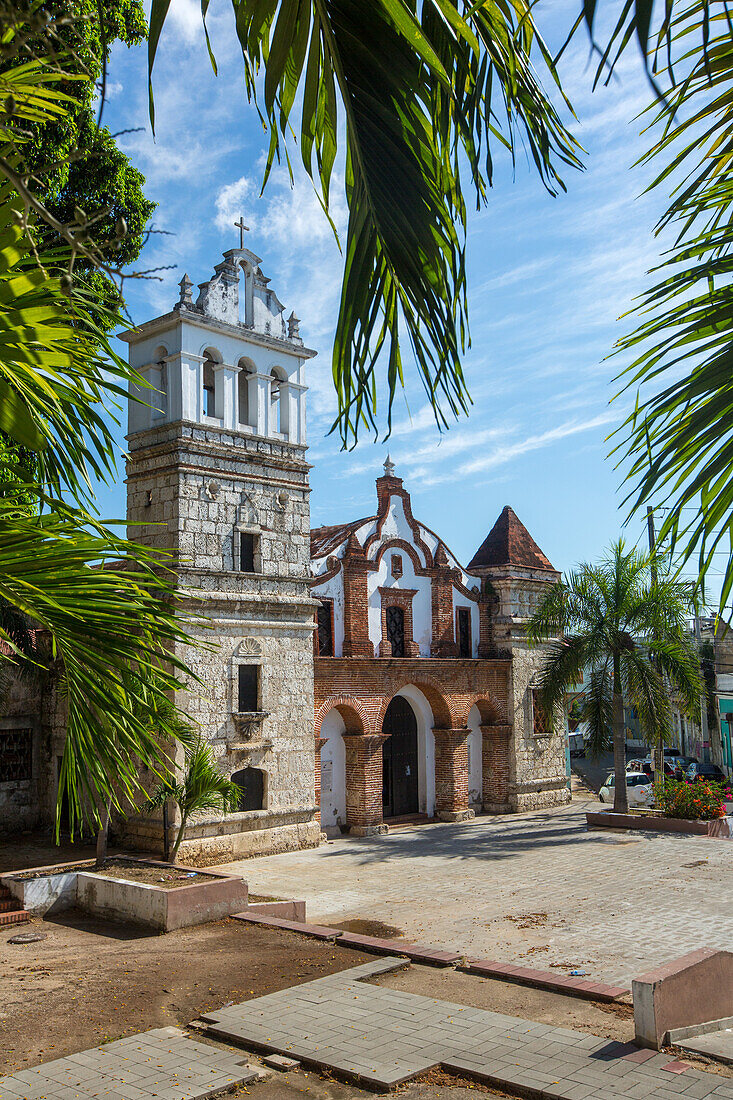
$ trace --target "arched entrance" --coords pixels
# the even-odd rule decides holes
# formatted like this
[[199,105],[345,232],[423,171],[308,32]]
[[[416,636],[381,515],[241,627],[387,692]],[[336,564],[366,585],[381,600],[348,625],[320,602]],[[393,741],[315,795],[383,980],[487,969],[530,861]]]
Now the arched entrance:
[[383,746],[383,813],[385,818],[402,816],[417,813],[419,809],[418,764],[418,733],[416,716],[408,700],[401,696],[395,696],[388,705],[381,730],[388,737]]

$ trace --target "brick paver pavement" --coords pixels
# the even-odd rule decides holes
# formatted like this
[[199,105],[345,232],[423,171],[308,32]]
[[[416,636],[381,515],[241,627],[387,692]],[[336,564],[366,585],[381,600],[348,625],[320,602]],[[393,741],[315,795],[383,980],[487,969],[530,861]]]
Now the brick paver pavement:
[[241,1052],[219,1049],[193,1040],[177,1027],[164,1027],[129,1037],[6,1076],[0,1076],[0,1100],[201,1100],[257,1078],[257,1072],[245,1067],[246,1061]]
[[400,929],[407,939],[470,955],[546,969],[554,963],[584,968],[591,977],[627,986],[634,976],[704,945],[728,949],[733,941],[733,842],[674,834],[612,833],[586,830],[584,815],[586,804],[575,802],[569,807],[519,816],[479,817],[468,823],[427,825],[372,838],[345,837],[313,850],[252,859],[219,867],[244,875],[253,894],[307,899],[308,921],[334,925],[355,918],[382,922]]
[[301,1059],[311,1065],[325,1067],[373,1087],[390,1088],[439,1064],[509,1091],[550,1100],[728,1100],[733,1097],[733,1081],[694,1069],[663,1054],[578,1032],[368,984],[362,980],[404,964],[404,960],[386,958],[205,1015],[211,1034],[232,1042]]

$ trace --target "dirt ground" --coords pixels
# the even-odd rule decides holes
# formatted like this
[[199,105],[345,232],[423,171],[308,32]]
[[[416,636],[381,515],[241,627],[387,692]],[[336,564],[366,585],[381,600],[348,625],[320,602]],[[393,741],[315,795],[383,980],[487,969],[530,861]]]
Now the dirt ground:
[[[353,966],[374,957],[291,934],[226,920],[161,935],[127,925],[114,925],[69,910],[50,920],[35,919],[21,926],[4,928],[0,936],[0,1074],[58,1058],[131,1033],[169,1024],[187,1024],[205,1010],[233,1001],[239,1002]],[[31,944],[11,945],[8,940],[20,931],[43,932],[48,938]]]
[[[206,1010],[234,1001],[241,1001],[356,965],[374,957],[294,934],[226,920],[162,935],[94,919],[72,910],[48,920],[35,919],[20,929],[8,928],[0,935],[0,1073],[47,1061],[131,1033],[166,1024],[186,1024]],[[628,1039],[633,1031],[628,1008],[606,1010],[597,1005],[554,994],[430,967],[411,966],[408,970],[380,979],[380,984],[520,1016],[534,1020],[587,1030],[611,1038]],[[31,944],[13,945],[7,941],[20,930],[41,932],[47,938]]]
[[52,843],[50,837],[37,833],[27,833],[0,839],[0,873],[52,865],[59,865],[87,859],[94,859],[96,852],[94,844],[71,843],[66,841],[57,846]]
[[633,1009],[630,1005],[593,1002],[506,982],[471,975],[447,968],[443,969],[412,964],[408,970],[386,974],[371,980],[374,984],[421,995],[515,1016],[541,1023],[590,1033],[613,1040],[626,1042],[634,1039]]

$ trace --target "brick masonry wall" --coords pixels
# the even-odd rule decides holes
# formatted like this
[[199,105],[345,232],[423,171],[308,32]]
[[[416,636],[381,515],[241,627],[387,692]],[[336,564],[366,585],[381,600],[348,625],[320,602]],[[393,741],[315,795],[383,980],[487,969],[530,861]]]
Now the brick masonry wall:
[[315,659],[315,733],[318,752],[322,719],[331,709],[338,709],[346,726],[346,805],[348,825],[357,829],[378,827],[382,820],[382,722],[389,702],[404,686],[415,685],[425,695],[433,712],[435,747],[436,815],[453,818],[469,814],[467,717],[473,705],[477,705],[484,723],[483,754],[484,784],[496,805],[490,808],[510,809],[508,756],[511,677],[511,661],[460,660],[444,658],[371,659],[323,657]]

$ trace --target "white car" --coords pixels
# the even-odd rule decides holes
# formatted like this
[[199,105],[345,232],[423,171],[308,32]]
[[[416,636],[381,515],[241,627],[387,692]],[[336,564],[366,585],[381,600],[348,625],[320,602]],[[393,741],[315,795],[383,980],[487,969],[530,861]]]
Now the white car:
[[[644,772],[626,772],[627,799],[629,806],[635,805],[640,806],[650,806],[653,801],[653,790],[650,778]],[[599,800],[604,803],[613,803],[615,791],[615,774],[610,774],[599,792]]]

